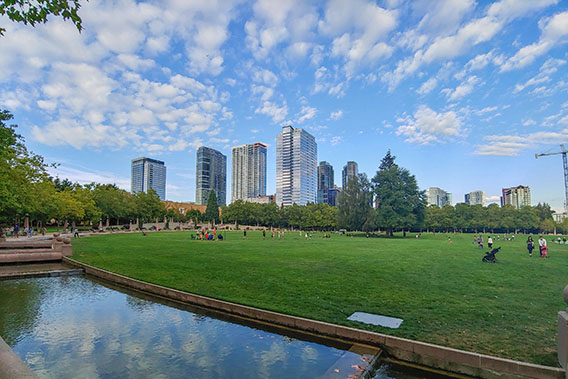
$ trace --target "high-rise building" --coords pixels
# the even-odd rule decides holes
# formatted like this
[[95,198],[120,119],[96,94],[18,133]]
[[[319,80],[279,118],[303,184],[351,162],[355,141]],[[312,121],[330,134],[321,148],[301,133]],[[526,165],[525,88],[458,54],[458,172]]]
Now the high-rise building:
[[333,166],[325,161],[321,161],[317,168],[318,185],[317,194],[317,203],[326,203],[331,204],[330,202],[332,200],[335,205],[335,197],[332,193],[330,197],[329,191],[333,191],[334,185],[334,173]]
[[358,166],[357,162],[352,161],[348,161],[346,165],[343,167],[342,174],[342,188],[345,189],[348,184],[350,180],[358,175]]
[[465,203],[469,204],[470,205],[480,205],[485,206],[486,196],[484,191],[478,190],[479,191],[474,191],[467,194],[465,194]]
[[302,205],[316,201],[317,179],[317,147],[315,139],[311,134],[302,129],[296,129],[291,126],[284,126],[281,133],[277,135],[276,154],[276,204],[287,206],[295,204]]
[[435,205],[439,207],[442,207],[446,205],[452,205],[452,194],[441,189],[437,187],[430,187],[426,192],[428,205]]
[[520,209],[523,206],[531,206],[531,200],[530,187],[520,185],[516,187],[506,188],[502,188],[501,206],[508,205],[508,204],[513,205],[516,209]]
[[202,205],[207,205],[209,197],[210,191],[214,189],[219,207],[226,204],[226,168],[227,170],[226,156],[216,150],[202,146],[197,150],[196,169],[196,203]]
[[261,143],[254,143],[233,147],[232,152],[232,175],[231,202],[238,200],[244,200],[266,195],[266,166],[267,146]]
[[142,157],[131,160],[131,193],[143,192],[147,193],[149,189],[155,190],[161,200],[165,200],[166,190],[166,165],[161,161],[145,157]]

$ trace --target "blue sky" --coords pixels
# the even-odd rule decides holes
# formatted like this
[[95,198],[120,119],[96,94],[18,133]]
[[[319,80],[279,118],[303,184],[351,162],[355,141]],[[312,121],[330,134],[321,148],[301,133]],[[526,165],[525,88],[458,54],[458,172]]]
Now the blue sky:
[[335,183],[341,185],[341,170],[348,160],[358,161],[360,171],[373,176],[385,152],[390,148],[398,163],[415,175],[421,188],[436,186],[453,193],[454,202],[461,202],[465,193],[481,189],[494,201],[505,186],[530,185],[533,204],[547,202],[560,211],[565,198],[561,156],[534,158],[535,153],[560,151],[560,143],[568,143],[568,3],[559,0],[445,1],[418,0],[284,1],[262,0],[251,2],[203,0],[137,1],[86,1],[80,10],[85,29],[80,35],[71,23],[53,18],[34,28],[0,19],[7,32],[0,39],[0,107],[10,109],[29,148],[61,166],[53,173],[83,183],[94,181],[115,183],[130,190],[130,160],[141,155],[162,160],[167,164],[167,199],[181,201],[195,201],[195,151],[201,144],[226,153],[230,173],[231,146],[261,141],[268,145],[268,193],[275,193],[275,139],[284,124],[308,130],[318,141],[318,161],[326,160],[335,167]]

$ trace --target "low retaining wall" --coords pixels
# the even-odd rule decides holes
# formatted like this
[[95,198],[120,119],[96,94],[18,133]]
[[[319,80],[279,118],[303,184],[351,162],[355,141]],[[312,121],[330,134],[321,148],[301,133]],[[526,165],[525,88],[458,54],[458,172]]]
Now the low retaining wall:
[[64,256],[63,261],[84,269],[86,273],[127,287],[179,301],[198,305],[234,314],[244,317],[281,325],[288,327],[329,336],[380,347],[398,359],[430,367],[465,375],[487,378],[520,378],[524,377],[533,378],[565,378],[565,370],[558,368],[538,365],[480,354],[465,351],[357,329],[299,317],[292,316],[233,303],[172,289],[148,283],[93,267],[71,259]]
[[12,350],[5,342],[0,336],[0,378],[7,379],[37,379],[37,377],[31,370]]

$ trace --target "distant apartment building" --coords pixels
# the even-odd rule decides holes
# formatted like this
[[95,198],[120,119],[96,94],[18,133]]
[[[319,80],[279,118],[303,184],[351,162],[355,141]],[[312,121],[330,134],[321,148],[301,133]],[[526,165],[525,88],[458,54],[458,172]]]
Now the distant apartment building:
[[232,152],[232,170],[231,193],[231,202],[253,198],[266,195],[266,168],[267,146],[261,143],[254,143],[233,147]]
[[342,174],[342,187],[344,190],[347,186],[350,180],[358,175],[358,166],[357,162],[352,161],[348,161],[346,165],[343,167]]
[[278,134],[276,144],[276,191],[275,200],[278,205],[290,206],[294,204],[305,205],[309,202],[316,202],[317,180],[317,145],[314,137],[309,133],[302,129],[296,129],[291,126],[284,126],[281,133]]
[[146,192],[150,189],[154,190],[158,195],[161,200],[165,200],[166,192],[166,165],[161,161],[145,157],[142,157],[131,160],[131,193]]
[[318,181],[317,198],[317,203],[326,203],[331,205],[335,205],[335,200],[336,194],[334,188],[334,170],[332,165],[325,161],[323,161],[318,165],[317,172]]
[[465,203],[471,205],[480,205],[484,206],[486,201],[486,195],[484,191],[478,190],[479,191],[474,191],[467,194],[465,194]]
[[501,206],[508,205],[508,204],[513,205],[517,210],[524,206],[531,206],[531,198],[530,187],[520,185],[516,187],[506,188],[502,188]]
[[207,205],[209,197],[210,191],[214,189],[219,207],[226,204],[226,173],[227,167],[226,156],[216,150],[203,146],[197,149],[196,170],[196,203],[200,205]]
[[452,205],[452,194],[441,189],[437,187],[430,187],[426,192],[428,205],[435,205],[439,207],[442,207],[446,205]]

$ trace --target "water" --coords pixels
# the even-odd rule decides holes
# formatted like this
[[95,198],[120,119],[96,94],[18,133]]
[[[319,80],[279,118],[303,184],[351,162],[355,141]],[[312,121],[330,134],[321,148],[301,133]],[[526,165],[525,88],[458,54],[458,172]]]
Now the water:
[[[244,378],[267,377],[290,378],[345,377],[353,373],[346,369],[368,360],[369,355],[348,351],[352,346],[336,341],[285,332],[281,330],[261,330],[257,326],[235,323],[238,319],[228,315],[222,315],[116,288],[79,276],[0,281],[0,335],[40,378]],[[341,367],[339,375],[333,367]]]

